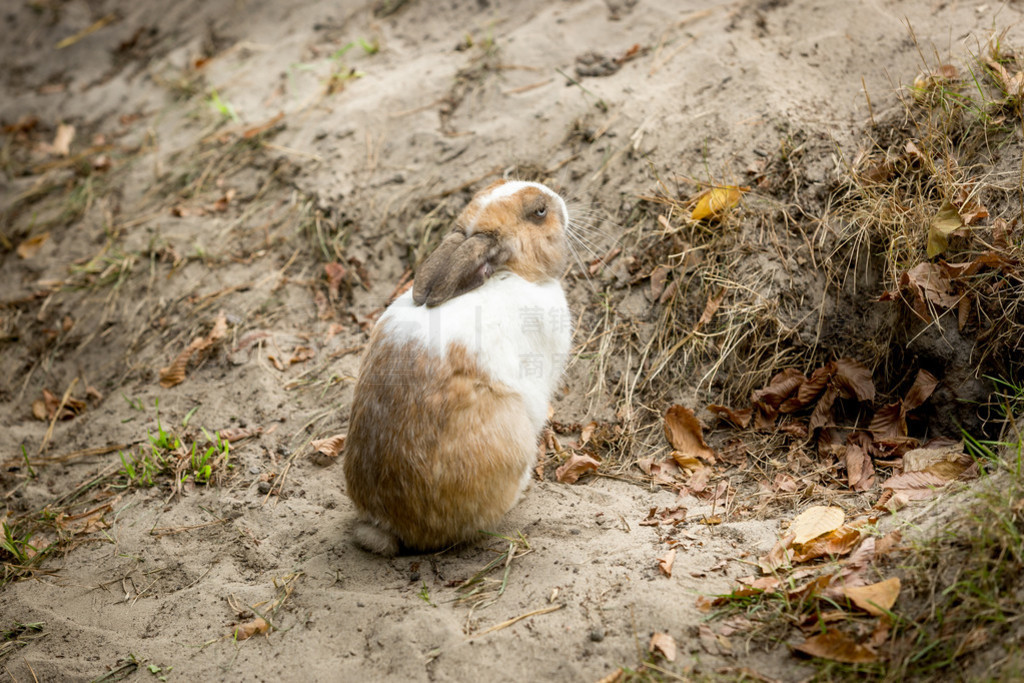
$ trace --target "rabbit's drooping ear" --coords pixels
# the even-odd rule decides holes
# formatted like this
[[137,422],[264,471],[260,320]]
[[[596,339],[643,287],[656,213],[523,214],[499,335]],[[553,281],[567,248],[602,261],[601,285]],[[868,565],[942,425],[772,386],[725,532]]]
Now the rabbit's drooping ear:
[[453,231],[446,236],[438,247],[424,260],[415,276],[412,299],[417,306],[426,303],[427,307],[437,306],[450,299],[481,286],[494,271],[508,259],[494,236],[482,233],[476,233],[468,237],[463,232]]

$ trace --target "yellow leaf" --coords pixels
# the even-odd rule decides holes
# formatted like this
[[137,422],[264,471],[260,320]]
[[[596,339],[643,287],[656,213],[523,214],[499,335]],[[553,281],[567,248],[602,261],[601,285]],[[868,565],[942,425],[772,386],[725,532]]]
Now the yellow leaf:
[[927,257],[932,258],[943,253],[948,247],[948,238],[950,234],[964,225],[961,217],[956,208],[950,202],[945,201],[930,223],[927,244]]
[[874,616],[883,616],[893,607],[900,592],[901,584],[898,577],[894,577],[872,585],[845,588],[843,593],[856,605]]
[[747,189],[734,186],[722,186],[713,188],[701,195],[691,214],[692,220],[715,219],[720,217],[738,204],[742,195]]
[[803,544],[820,536],[835,530],[841,526],[845,520],[845,513],[840,507],[812,506],[796,517],[790,525],[789,531],[795,535],[793,543],[797,545]]
[[50,237],[50,232],[46,232],[26,239],[20,243],[16,249],[16,252],[19,258],[27,260],[33,257]]

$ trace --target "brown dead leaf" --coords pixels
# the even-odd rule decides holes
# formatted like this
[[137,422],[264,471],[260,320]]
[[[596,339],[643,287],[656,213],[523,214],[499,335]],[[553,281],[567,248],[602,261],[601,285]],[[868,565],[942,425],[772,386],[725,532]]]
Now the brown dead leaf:
[[[38,419],[51,420],[56,416],[58,420],[70,420],[84,412],[87,406],[85,402],[70,396],[61,409],[61,398],[43,387],[42,391],[43,399],[35,401],[32,406],[33,413]],[[61,414],[56,414],[59,409]],[[43,417],[39,417],[41,413]]]
[[592,421],[585,425],[581,431],[580,442],[580,446],[585,445],[590,440],[598,426],[596,421]]
[[674,547],[657,559],[658,567],[662,574],[670,578],[672,575],[672,570],[677,551]]
[[778,577],[772,576],[757,577],[751,576],[739,578],[737,581],[752,588],[769,593],[774,592],[781,585],[781,581]]
[[230,443],[234,443],[250,437],[260,435],[263,431],[263,427],[251,427],[247,428],[239,427],[221,429],[218,433],[221,439]]
[[887,534],[876,541],[875,555],[880,557],[889,553],[898,546],[902,539],[902,532],[898,529]]
[[741,428],[745,428],[749,425],[752,415],[752,409],[735,410],[723,405],[712,404],[707,406],[708,410],[717,416],[728,421]]
[[556,469],[556,478],[560,483],[569,484],[575,483],[583,473],[590,471],[597,471],[600,465],[600,461],[588,454],[584,453],[573,453],[561,466]]
[[849,399],[854,397],[859,401],[869,403],[874,400],[875,392],[871,371],[860,362],[850,358],[840,358],[835,363],[836,372],[834,378],[835,384],[839,389],[841,397]]
[[769,383],[765,388],[755,391],[751,396],[752,403],[772,408],[772,417],[784,401],[796,392],[807,380],[802,373],[793,368],[787,368],[772,377]]
[[236,189],[232,188],[227,190],[224,194],[213,203],[210,208],[212,212],[223,213],[229,208],[230,204],[237,193]]
[[24,260],[31,259],[40,249],[50,237],[50,232],[45,232],[38,235],[25,239],[17,246],[16,251],[17,256]]
[[834,386],[830,385],[823,393],[815,406],[808,423],[808,427],[812,432],[817,429],[831,426],[833,422],[833,406],[836,400],[839,396],[839,392]]
[[709,296],[703,311],[695,326],[694,331],[698,330],[711,321],[719,308],[727,290],[723,287],[715,294]]
[[691,219],[696,220],[712,220],[719,219],[739,203],[743,193],[749,190],[749,188],[733,186],[722,186],[709,189],[700,195],[691,213]]
[[851,489],[858,491],[864,491],[870,489],[875,481],[873,464],[870,456],[861,446],[854,444],[850,444],[845,447],[844,457],[848,476],[848,482]]
[[895,439],[907,436],[907,426],[900,403],[894,403],[879,408],[874,414],[868,426],[868,430],[876,440]]
[[907,501],[930,499],[950,483],[950,479],[925,471],[920,472],[907,472],[892,477],[882,484],[882,489],[889,489],[902,496]]
[[896,576],[878,583],[863,586],[844,588],[844,594],[858,607],[875,616],[882,616],[887,614],[895,604],[901,588],[900,579]]
[[666,412],[664,420],[664,428],[666,437],[674,449],[686,455],[703,459],[707,463],[712,464],[716,462],[714,451],[708,446],[704,440],[700,423],[689,409],[681,405],[673,405]]
[[841,632],[834,630],[829,630],[824,633],[810,637],[805,642],[793,647],[796,652],[810,656],[845,663],[870,663],[878,660],[877,654],[869,648],[857,643]]
[[989,58],[987,63],[991,70],[993,76],[1007,95],[1019,98],[1024,90],[1024,72],[1018,72],[1012,76],[1001,63],[994,59]]
[[315,357],[315,352],[311,347],[303,346],[299,346],[294,349],[292,355],[288,360],[289,365],[305,362]]
[[169,388],[181,383],[185,378],[187,365],[193,354],[205,350],[227,335],[227,324],[225,311],[221,310],[218,315],[210,332],[204,337],[198,337],[191,342],[188,347],[178,355],[170,365],[159,370],[160,385],[165,388]]
[[959,297],[952,293],[950,279],[948,275],[940,265],[927,262],[922,262],[909,270],[901,276],[901,286],[911,285],[917,298],[922,301],[930,303],[943,308],[951,308],[957,304]]
[[651,301],[657,301],[665,291],[668,276],[671,271],[669,268],[663,265],[657,265],[651,272],[649,277],[650,281],[650,292],[649,297]]
[[331,300],[336,300],[339,295],[340,287],[348,271],[340,262],[331,262],[324,265],[324,269],[328,282],[328,290]]
[[671,662],[675,661],[677,652],[676,643],[673,637],[666,633],[657,632],[652,635],[648,651],[654,654],[659,654],[666,660]]
[[836,370],[836,365],[833,361],[814,371],[799,387],[795,395],[785,401],[780,407],[780,412],[795,412],[813,403],[827,387]]
[[925,402],[935,390],[938,384],[938,379],[926,370],[920,369],[913,384],[907,393],[903,401],[903,411],[908,412],[914,410]]
[[344,448],[347,434],[340,434],[334,436],[311,441],[311,445],[314,450],[310,457],[317,465],[326,466],[332,464],[337,458]]
[[793,544],[802,545],[822,535],[833,531],[842,526],[845,520],[845,514],[841,507],[829,506],[811,506],[801,513],[790,523],[789,530],[794,535]]
[[925,472],[935,475],[949,481],[953,481],[957,479],[969,468],[974,464],[974,459],[963,451],[961,446],[958,444],[954,446],[920,448],[911,450],[904,454],[903,459],[904,473]]
[[835,530],[801,545],[792,545],[792,562],[803,562],[820,557],[836,557],[848,554],[855,548],[860,541],[862,536],[860,529],[845,525]]
[[768,554],[759,558],[758,565],[764,574],[770,575],[774,575],[778,569],[792,564],[792,551],[790,550],[795,534],[789,533],[778,541]]
[[266,620],[261,617],[257,617],[251,621],[237,627],[233,630],[233,636],[235,640],[245,640],[259,634],[264,634],[269,633],[270,625]]

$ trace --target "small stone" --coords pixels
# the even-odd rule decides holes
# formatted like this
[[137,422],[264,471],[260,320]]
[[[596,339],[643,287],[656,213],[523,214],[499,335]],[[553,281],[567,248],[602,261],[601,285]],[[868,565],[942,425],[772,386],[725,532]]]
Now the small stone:
[[599,628],[593,628],[589,633],[589,639],[594,642],[600,642],[604,640],[605,634],[603,630]]
[[269,493],[272,487],[271,482],[263,481],[258,482],[258,489],[259,493],[264,494]]
[[260,474],[260,470],[258,466],[252,465],[249,469],[249,473],[253,475],[257,475]]

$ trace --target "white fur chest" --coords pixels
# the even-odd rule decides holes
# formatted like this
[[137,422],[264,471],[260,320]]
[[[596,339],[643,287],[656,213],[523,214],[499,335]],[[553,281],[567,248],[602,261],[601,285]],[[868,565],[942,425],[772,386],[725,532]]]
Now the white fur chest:
[[560,282],[532,283],[512,273],[497,273],[480,287],[432,308],[414,305],[411,291],[406,292],[385,311],[377,324],[385,325],[389,339],[418,342],[430,353],[444,357],[450,344],[457,341],[477,358],[480,365],[492,378],[505,384],[523,397],[535,431],[539,432],[546,420],[548,403],[559,382],[571,345],[572,321]]

